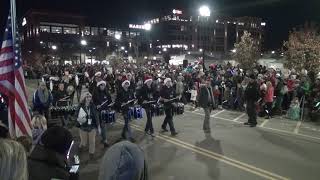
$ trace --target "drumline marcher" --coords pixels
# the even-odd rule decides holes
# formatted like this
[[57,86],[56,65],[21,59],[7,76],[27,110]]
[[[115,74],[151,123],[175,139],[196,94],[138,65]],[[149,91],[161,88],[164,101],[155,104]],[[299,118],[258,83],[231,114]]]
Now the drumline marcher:
[[102,142],[105,148],[109,147],[109,146],[106,135],[106,123],[107,122],[103,121],[102,116],[103,115],[102,111],[106,111],[108,110],[108,106],[112,103],[112,99],[110,94],[107,88],[106,87],[106,83],[105,81],[101,81],[97,83],[97,87],[94,91],[93,98],[93,102],[94,104],[97,108],[98,113],[100,116],[100,122],[101,132]]
[[87,141],[89,141],[89,155],[90,159],[94,159],[95,147],[95,139],[97,130],[100,126],[99,121],[99,116],[94,105],[92,101],[92,95],[88,92],[83,95],[81,102],[78,115],[77,120],[78,121],[80,126],[79,129],[80,139],[80,143],[79,148],[82,152],[87,145]]
[[[144,84],[140,92],[140,94],[139,98],[141,102],[142,106],[145,110],[147,116],[147,120],[145,128],[145,134],[148,134],[152,136],[154,135],[154,130],[152,120],[153,109],[152,108],[152,104],[155,104],[157,101],[158,95],[156,91],[153,87],[152,84],[153,84],[153,80],[152,77],[146,77]],[[149,103],[153,101],[155,103]]]
[[132,136],[132,133],[129,122],[131,119],[132,118],[129,113],[129,108],[133,106],[135,98],[135,96],[133,90],[129,88],[130,86],[130,81],[126,80],[122,83],[122,88],[117,94],[116,100],[115,103],[116,103],[118,108],[121,108],[121,111],[124,118],[125,124],[121,135],[123,139],[128,139],[133,142],[135,142],[135,140]]
[[97,83],[101,81],[102,79],[102,74],[101,72],[97,72],[97,74],[96,72],[92,80],[89,85],[89,92],[92,93],[93,93],[95,88],[96,88]]
[[162,131],[160,132],[168,132],[167,128],[167,124],[169,124],[170,129],[172,137],[173,136],[175,136],[179,133],[175,131],[173,120],[173,110],[172,103],[174,98],[176,97],[171,78],[166,78],[164,81],[164,85],[161,90],[160,93],[160,99],[164,104],[165,114],[166,116],[163,122],[162,127]]
[[[68,96],[66,90],[65,92],[64,83],[62,82],[60,82],[57,90],[53,92],[53,106],[59,107],[63,107],[70,106],[70,96]],[[62,120],[62,124],[63,126],[67,126],[68,125],[68,121],[69,117],[68,114],[64,114]]]

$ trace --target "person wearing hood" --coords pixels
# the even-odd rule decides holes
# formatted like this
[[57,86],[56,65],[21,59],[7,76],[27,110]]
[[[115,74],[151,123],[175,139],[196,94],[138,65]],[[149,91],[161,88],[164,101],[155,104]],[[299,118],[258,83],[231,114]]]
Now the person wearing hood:
[[35,147],[28,159],[28,163],[29,179],[32,180],[50,180],[54,179],[69,180],[70,178],[69,170],[69,166],[67,162],[67,155],[70,148],[73,142],[73,138],[71,133],[66,129],[62,127],[52,127],[45,131],[41,137],[40,141]]
[[[112,100],[111,96],[106,87],[106,83],[105,81],[101,81],[97,83],[97,87],[99,87],[94,90],[93,98],[93,102],[94,104],[97,108],[99,115],[101,115],[101,112],[104,111],[108,110],[108,104],[109,106],[112,102]],[[106,135],[106,125],[104,121],[103,122],[101,117],[100,119],[100,123],[101,131],[102,142],[105,148],[109,146]]]
[[46,86],[45,82],[41,81],[38,88],[34,93],[33,98],[33,107],[35,111],[39,111],[38,112],[46,117],[46,119],[48,119],[49,113],[49,108],[53,100],[52,94],[51,93]]
[[149,178],[148,173],[148,169],[146,161],[143,150],[138,147],[137,145],[132,143],[128,141],[123,141],[114,145],[109,149],[106,152],[102,159],[100,166],[99,176],[98,180],[148,180]]

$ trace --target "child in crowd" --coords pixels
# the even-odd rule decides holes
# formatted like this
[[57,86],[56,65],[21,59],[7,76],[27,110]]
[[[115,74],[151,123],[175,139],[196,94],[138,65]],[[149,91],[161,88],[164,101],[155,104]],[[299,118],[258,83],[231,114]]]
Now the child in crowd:
[[31,122],[32,126],[32,137],[33,141],[32,141],[33,143],[31,144],[36,145],[38,143],[41,138],[41,136],[43,133],[43,132],[47,130],[47,122],[46,118],[42,115],[35,115],[32,120]]
[[297,97],[295,97],[291,103],[289,110],[287,114],[287,117],[292,120],[299,120],[300,116],[300,107],[299,98]]
[[193,110],[196,108],[196,102],[198,93],[197,92],[197,86],[195,85],[194,84],[193,89],[190,90],[191,95],[190,100],[194,106],[190,109]]

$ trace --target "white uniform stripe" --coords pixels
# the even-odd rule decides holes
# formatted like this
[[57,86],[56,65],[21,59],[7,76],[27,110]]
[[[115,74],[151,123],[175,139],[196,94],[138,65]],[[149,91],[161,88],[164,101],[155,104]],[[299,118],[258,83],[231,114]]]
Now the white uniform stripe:
[[14,53],[10,52],[6,53],[4,53],[0,54],[0,62],[7,60],[13,59],[14,57]]

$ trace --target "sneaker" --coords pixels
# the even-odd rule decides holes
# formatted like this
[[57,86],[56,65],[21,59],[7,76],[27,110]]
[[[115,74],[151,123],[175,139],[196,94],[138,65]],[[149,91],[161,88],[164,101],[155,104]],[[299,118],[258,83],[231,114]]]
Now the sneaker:
[[168,130],[164,128],[162,128],[161,133],[169,132],[168,131]]
[[173,137],[178,135],[178,132],[171,132],[171,136],[173,136]]
[[244,125],[252,125],[248,122],[245,122]]
[[210,134],[211,132],[211,130],[209,129],[203,130],[205,132],[203,133]]

